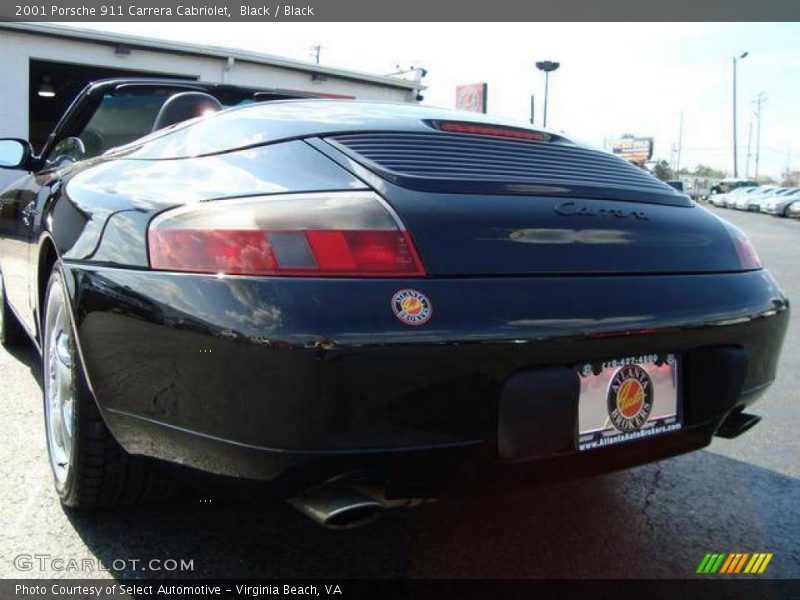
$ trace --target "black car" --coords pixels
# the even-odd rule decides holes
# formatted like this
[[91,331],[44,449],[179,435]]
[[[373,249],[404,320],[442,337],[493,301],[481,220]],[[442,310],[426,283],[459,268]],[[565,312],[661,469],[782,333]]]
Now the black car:
[[758,420],[742,411],[772,383],[788,318],[788,300],[743,233],[647,173],[610,154],[579,145],[560,135],[475,115],[410,105],[280,97],[195,83],[119,79],[91,85],[76,101],[38,156],[24,140],[0,141],[0,163],[28,173],[1,194],[2,339],[9,344],[28,334],[43,356],[46,433],[56,488],[64,505],[85,508],[116,505],[150,495],[170,462],[201,473],[258,483],[280,493],[321,523],[342,527],[364,522],[388,506],[433,498],[452,477],[495,478],[521,486],[529,473],[577,475],[635,465],[704,447],[714,434],[735,437]]

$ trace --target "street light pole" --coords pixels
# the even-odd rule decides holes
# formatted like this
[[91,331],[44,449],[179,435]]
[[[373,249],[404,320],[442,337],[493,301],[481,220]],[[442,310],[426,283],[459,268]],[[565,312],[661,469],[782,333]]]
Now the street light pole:
[[543,127],[547,127],[548,100],[549,88],[549,73],[556,70],[560,67],[560,63],[551,61],[541,61],[536,63],[536,68],[545,73],[545,91],[543,115]]
[[733,113],[732,117],[733,121],[733,165],[734,177],[738,177],[737,137],[737,65],[738,61],[747,57],[750,52],[744,52],[739,57],[735,56],[732,57],[733,79],[732,85],[733,89]]
[[543,123],[543,127],[547,128],[547,112],[548,108],[549,86],[549,71],[545,71],[545,99],[544,104]]

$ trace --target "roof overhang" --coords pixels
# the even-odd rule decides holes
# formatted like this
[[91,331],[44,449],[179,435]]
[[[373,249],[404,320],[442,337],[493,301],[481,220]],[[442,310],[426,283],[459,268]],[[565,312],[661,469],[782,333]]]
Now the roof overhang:
[[14,30],[30,34],[39,35],[114,46],[121,45],[133,48],[188,55],[216,58],[224,60],[231,58],[235,60],[253,64],[264,65],[353,81],[413,91],[426,89],[421,83],[395,77],[376,75],[353,70],[326,66],[284,57],[222,47],[190,44],[81,28],[67,27],[48,23],[12,22],[0,23],[0,29]]

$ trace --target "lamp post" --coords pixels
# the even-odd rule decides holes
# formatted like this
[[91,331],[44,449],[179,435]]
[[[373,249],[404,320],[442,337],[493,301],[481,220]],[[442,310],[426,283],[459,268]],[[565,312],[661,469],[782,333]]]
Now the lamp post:
[[750,52],[745,52],[738,56],[732,56],[733,80],[732,84],[733,88],[733,155],[734,177],[738,177],[737,143],[737,67],[738,61],[747,57]]
[[547,128],[548,91],[549,85],[549,73],[555,71],[560,67],[560,63],[551,61],[541,61],[536,63],[536,68],[545,73],[545,88],[543,126]]

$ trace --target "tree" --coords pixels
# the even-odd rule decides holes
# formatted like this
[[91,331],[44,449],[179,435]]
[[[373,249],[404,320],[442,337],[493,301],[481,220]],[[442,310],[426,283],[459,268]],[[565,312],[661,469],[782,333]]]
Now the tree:
[[800,171],[790,171],[786,170],[783,174],[781,185],[785,187],[796,187],[800,186]]
[[698,164],[694,169],[692,175],[699,177],[715,179],[721,179],[726,177],[727,173],[723,171],[704,165]]
[[653,170],[653,174],[659,179],[663,181],[669,180],[673,179],[673,172],[669,164],[666,160],[659,160],[654,166]]

